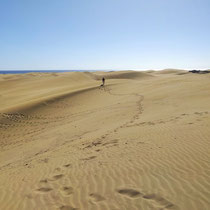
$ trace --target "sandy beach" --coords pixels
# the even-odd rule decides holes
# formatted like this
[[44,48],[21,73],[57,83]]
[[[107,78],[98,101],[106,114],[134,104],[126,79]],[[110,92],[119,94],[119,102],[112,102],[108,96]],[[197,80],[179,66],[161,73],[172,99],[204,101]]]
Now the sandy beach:
[[[146,71],[142,72],[132,71],[102,72],[41,73],[15,74],[0,75],[0,210],[71,210],[75,209],[94,210],[152,210],[150,209],[210,210],[210,74],[194,74],[186,71],[169,69],[161,71]],[[105,87],[100,87],[102,77],[106,78]]]

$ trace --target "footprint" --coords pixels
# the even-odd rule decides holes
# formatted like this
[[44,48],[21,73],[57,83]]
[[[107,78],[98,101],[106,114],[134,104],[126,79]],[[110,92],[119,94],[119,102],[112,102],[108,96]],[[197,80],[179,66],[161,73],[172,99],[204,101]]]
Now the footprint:
[[162,208],[166,209],[164,208],[169,209],[175,209],[176,206],[175,205],[164,198],[158,195],[154,194],[146,194],[148,195],[144,195],[143,198],[146,199],[150,200],[154,202],[155,202],[155,206],[157,206],[161,208],[162,210]]
[[102,144],[100,140],[99,141],[93,142],[85,147],[84,148],[84,149],[94,147],[92,146],[97,146],[101,144]]
[[156,124],[152,122],[148,122],[148,125],[154,125]]
[[56,175],[52,177],[53,178],[49,180],[51,181],[55,181],[64,177],[64,175],[62,174],[58,174],[60,175]]
[[97,202],[99,202],[105,200],[105,198],[99,194],[95,193],[92,193],[88,195],[90,196],[92,201]]
[[123,195],[127,196],[131,198],[136,198],[142,196],[142,193],[136,190],[132,189],[119,189],[121,190],[117,190],[117,192]]
[[44,180],[40,180],[40,183],[47,183],[49,181],[46,179],[42,179]]
[[43,187],[36,190],[36,191],[44,193],[48,192],[52,190],[52,188],[47,187]]
[[198,115],[202,115],[202,113],[198,112],[194,112],[194,114]]
[[64,205],[60,207],[60,210],[76,210],[78,209],[71,206],[67,205]]
[[39,160],[43,162],[45,163],[48,163],[49,161],[49,159],[47,158]]
[[98,150],[94,150],[97,152],[102,151],[100,149],[96,149]]
[[68,164],[64,165],[64,167],[70,167],[71,165],[72,164]]
[[108,145],[114,145],[118,143],[118,141],[119,140],[115,139],[113,140],[112,140],[103,144],[103,146]]
[[73,188],[71,187],[66,187],[66,186],[62,188],[62,190],[63,194],[67,196],[73,193]]
[[80,160],[90,160],[96,158],[96,156],[93,156],[86,158]]
[[180,115],[184,116],[186,115],[188,115],[184,113]]

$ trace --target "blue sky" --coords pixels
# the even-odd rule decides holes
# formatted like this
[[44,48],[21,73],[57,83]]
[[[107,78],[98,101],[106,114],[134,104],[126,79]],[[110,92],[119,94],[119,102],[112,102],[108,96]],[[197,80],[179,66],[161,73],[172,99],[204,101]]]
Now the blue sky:
[[34,69],[130,69],[156,69],[173,68],[196,69],[205,69],[210,68],[210,0],[0,0],[0,70],[19,69],[27,70]]

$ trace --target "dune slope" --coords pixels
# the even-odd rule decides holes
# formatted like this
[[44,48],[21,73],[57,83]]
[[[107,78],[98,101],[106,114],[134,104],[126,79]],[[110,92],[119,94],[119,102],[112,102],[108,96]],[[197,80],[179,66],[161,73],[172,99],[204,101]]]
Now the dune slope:
[[[166,72],[162,73],[154,72],[149,73],[125,71],[127,72],[79,73],[4,75],[0,75],[0,191],[0,209],[35,209],[63,209],[117,209],[121,210],[140,209],[193,209],[210,209],[210,145],[209,141],[210,137],[210,75],[181,74]],[[104,88],[100,88],[100,79],[103,75],[106,79],[106,84]]]

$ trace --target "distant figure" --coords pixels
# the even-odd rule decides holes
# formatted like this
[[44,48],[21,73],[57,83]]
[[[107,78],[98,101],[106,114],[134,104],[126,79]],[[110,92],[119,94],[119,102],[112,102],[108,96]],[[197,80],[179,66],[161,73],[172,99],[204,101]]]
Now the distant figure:
[[104,87],[105,83],[105,78],[103,76],[102,80],[102,84]]

